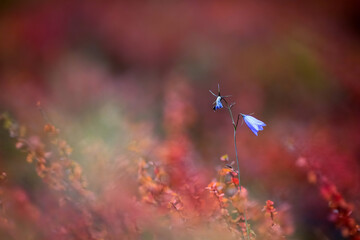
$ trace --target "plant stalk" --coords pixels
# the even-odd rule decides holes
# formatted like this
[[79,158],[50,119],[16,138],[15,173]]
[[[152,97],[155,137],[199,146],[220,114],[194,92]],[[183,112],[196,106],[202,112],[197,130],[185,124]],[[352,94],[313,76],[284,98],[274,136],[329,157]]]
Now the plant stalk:
[[[238,176],[239,184],[238,189],[239,187],[239,193],[241,197],[241,192],[242,192],[241,188],[240,173],[240,168],[239,164],[237,148],[236,139],[236,132],[239,118],[236,123],[235,123],[231,109],[232,105],[229,106],[227,103],[227,107],[229,111],[233,126],[234,132],[234,139],[235,155],[237,164]],[[244,206],[244,214],[245,224],[247,235],[247,239],[250,240],[250,233],[247,220],[246,210],[246,206]]]

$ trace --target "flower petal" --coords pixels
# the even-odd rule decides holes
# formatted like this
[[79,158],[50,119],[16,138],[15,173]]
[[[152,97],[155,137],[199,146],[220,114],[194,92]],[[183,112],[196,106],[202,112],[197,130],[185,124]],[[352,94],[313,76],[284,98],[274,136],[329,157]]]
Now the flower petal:
[[263,130],[263,126],[265,126],[267,125],[263,122],[253,117],[248,115],[242,114],[244,120],[247,125],[253,133],[257,136],[258,136],[258,131],[259,131]]
[[249,119],[246,117],[244,117],[244,120],[248,127],[256,134],[257,134],[258,128],[257,130],[256,125],[254,125],[251,121],[251,119]]
[[249,121],[250,122],[253,124],[264,126],[265,126],[267,125],[263,122],[249,115],[245,115],[245,116]]

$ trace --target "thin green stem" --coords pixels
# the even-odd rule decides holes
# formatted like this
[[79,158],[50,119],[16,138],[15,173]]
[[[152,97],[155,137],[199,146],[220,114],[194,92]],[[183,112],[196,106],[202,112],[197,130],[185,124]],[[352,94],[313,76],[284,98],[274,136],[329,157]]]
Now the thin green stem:
[[[230,106],[228,105],[227,107],[229,111],[233,126],[234,132],[234,140],[235,154],[237,165],[238,175],[239,187],[238,185],[239,191],[240,197],[242,192],[241,188],[240,173],[240,168],[239,164],[237,148],[236,139],[236,133],[238,121],[237,121],[236,125],[235,123],[231,109],[231,104]],[[246,210],[246,206],[244,204],[244,214],[245,224],[247,235],[248,240],[250,240],[250,233],[247,220]]]

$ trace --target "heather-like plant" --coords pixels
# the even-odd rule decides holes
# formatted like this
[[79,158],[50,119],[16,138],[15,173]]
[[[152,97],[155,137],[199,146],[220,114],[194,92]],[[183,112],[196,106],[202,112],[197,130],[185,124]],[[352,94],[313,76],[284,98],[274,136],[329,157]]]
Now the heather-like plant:
[[[280,208],[275,209],[273,201],[268,201],[261,212],[262,204],[248,196],[247,190],[240,185],[239,161],[236,146],[236,130],[241,116],[254,133],[261,130],[265,124],[246,115],[239,114],[236,123],[233,118],[231,106],[219,92],[216,110],[226,107],[229,111],[234,128],[234,141],[236,154],[237,170],[233,166],[227,155],[221,156],[222,168],[218,174],[218,180],[214,180],[206,187],[208,180],[198,181],[202,177],[201,168],[188,165],[191,141],[187,137],[185,132],[187,121],[176,122],[178,131],[171,131],[169,139],[157,142],[156,147],[150,145],[154,153],[149,155],[147,147],[141,145],[142,152],[132,144],[129,153],[122,152],[121,158],[126,158],[126,162],[119,162],[119,169],[110,164],[106,172],[111,178],[100,185],[105,189],[96,192],[85,179],[85,170],[73,159],[73,150],[39,104],[38,107],[45,121],[43,133],[36,135],[27,132],[24,127],[5,114],[0,117],[14,141],[15,147],[24,154],[25,161],[21,161],[35,167],[36,174],[44,184],[42,200],[45,206],[43,207],[29,198],[25,190],[9,188],[6,194],[2,194],[1,179],[7,176],[3,174],[0,178],[0,202],[5,195],[9,214],[0,213],[0,234],[10,235],[9,239],[23,239],[23,235],[30,235],[37,239],[56,239],[60,240],[71,239],[147,239],[147,235],[154,239],[234,239],[282,239],[291,232],[281,227],[290,222]],[[170,120],[183,115],[184,108],[179,107],[165,112],[172,117],[164,118]],[[169,104],[182,99],[173,96]],[[28,230],[19,231],[19,226],[27,226]],[[123,187],[133,183],[132,191]],[[130,173],[122,178],[116,177],[125,172]],[[91,175],[102,181],[101,175]],[[49,227],[43,228],[44,222]],[[251,218],[251,226],[248,222]]]

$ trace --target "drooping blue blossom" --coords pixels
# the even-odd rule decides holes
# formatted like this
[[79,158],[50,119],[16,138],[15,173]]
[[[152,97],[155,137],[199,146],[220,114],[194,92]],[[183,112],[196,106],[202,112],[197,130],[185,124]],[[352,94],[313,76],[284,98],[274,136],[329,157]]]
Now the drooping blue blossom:
[[223,106],[221,102],[222,98],[223,97],[219,96],[216,98],[215,104],[214,108],[213,106],[214,111],[218,109],[223,108]]
[[220,87],[218,83],[218,95],[214,94],[210,89],[209,91],[212,95],[216,97],[216,99],[214,103],[213,102],[214,106],[213,109],[215,112],[218,108],[219,109],[223,108],[223,105],[221,101],[225,101],[225,103],[227,103],[225,99],[226,97],[230,97],[230,95],[226,96],[222,96],[220,93]]
[[258,136],[258,131],[264,130],[263,129],[263,127],[267,125],[263,122],[249,115],[241,114],[245,122],[252,132],[257,136]]

